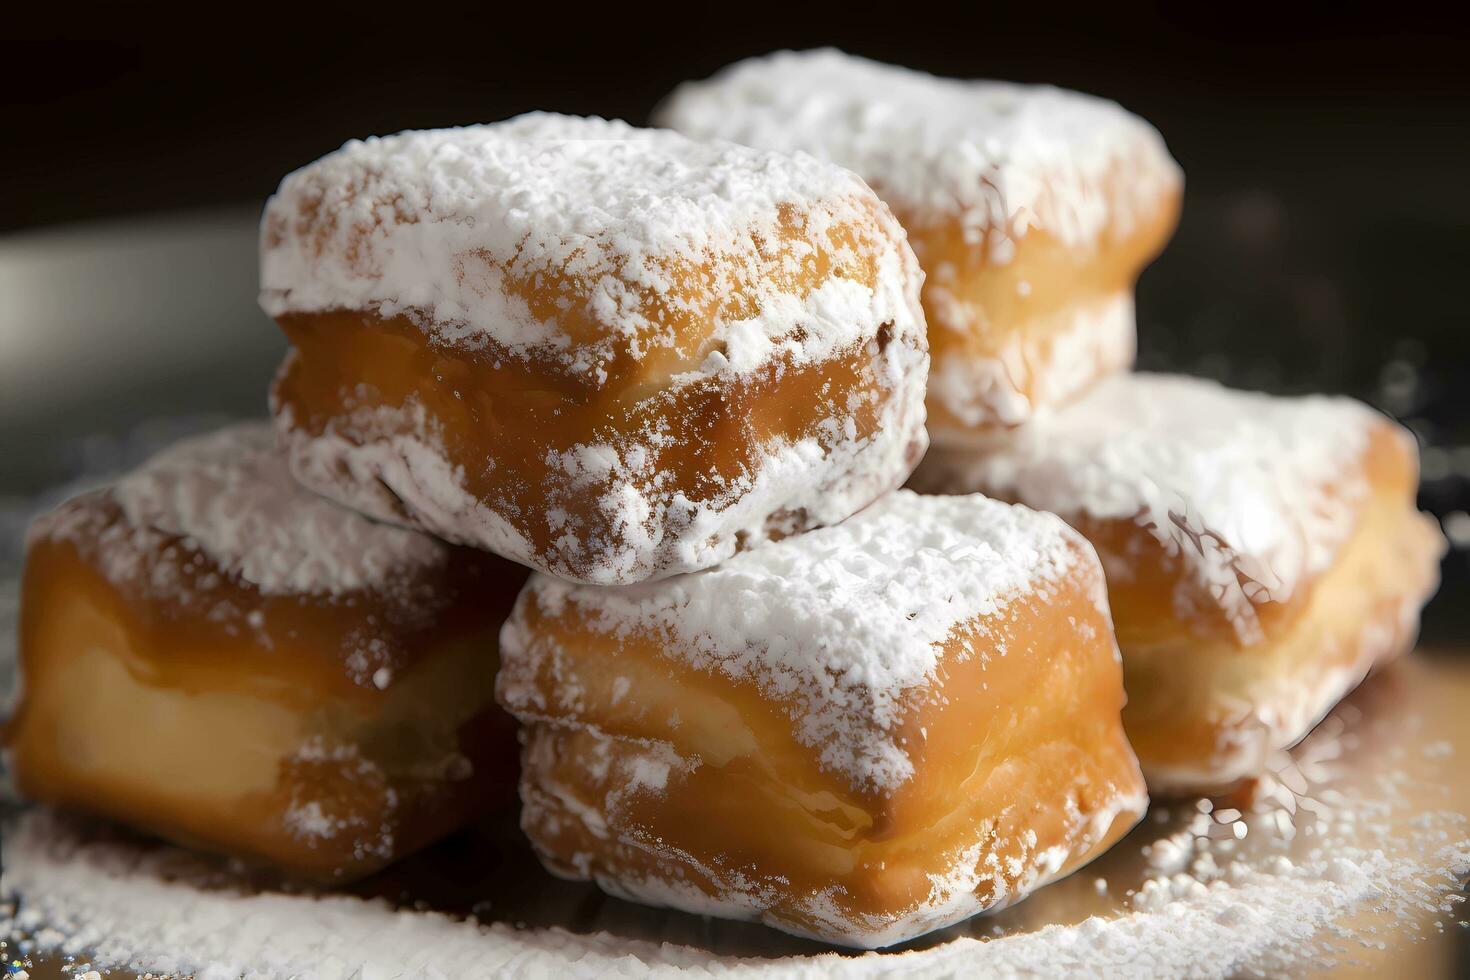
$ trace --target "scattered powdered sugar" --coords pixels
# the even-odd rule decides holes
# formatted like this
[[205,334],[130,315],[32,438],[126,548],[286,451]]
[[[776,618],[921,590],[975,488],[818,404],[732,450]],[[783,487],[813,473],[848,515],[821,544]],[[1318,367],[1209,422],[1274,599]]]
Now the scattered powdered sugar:
[[[765,696],[795,703],[792,720],[801,743],[821,747],[823,765],[865,787],[892,790],[912,775],[912,763],[891,731],[903,715],[907,695],[933,678],[943,641],[1019,597],[1046,593],[1091,555],[1090,547],[1056,517],[978,497],[927,497],[898,490],[840,524],[793,537],[735,556],[717,567],[692,575],[629,586],[594,588],[536,575],[522,595],[518,611],[533,603],[554,614],[571,602],[600,629],[620,634],[651,631],[665,636],[664,651],[695,666],[756,684]],[[516,613],[503,630],[500,698],[514,714],[534,714],[538,695],[533,679],[541,652]],[[1100,568],[1095,576],[1098,602],[1103,602]]]
[[[262,225],[261,303],[270,315],[346,309],[410,315],[441,342],[536,358],[559,372],[601,385],[611,362],[679,343],[678,317],[707,319],[727,298],[737,277],[748,288],[768,279],[750,316],[720,325],[711,340],[730,344],[735,353],[725,368],[756,358],[750,351],[790,337],[793,316],[804,315],[816,326],[803,342],[811,359],[856,341],[866,324],[845,316],[812,319],[809,304],[783,303],[780,284],[753,272],[761,239],[779,240],[793,213],[801,216],[805,238],[816,241],[837,223],[871,226],[877,204],[861,179],[829,163],[727,144],[700,143],[667,131],[639,129],[618,121],[532,113],[499,123],[358,140],[287,177],[267,206]],[[567,303],[555,315],[533,310],[522,284],[562,281],[590,324],[567,329]],[[823,295],[821,304],[850,307],[852,300]],[[896,226],[882,231],[907,254]],[[679,265],[708,268],[703,280]]]
[[[1132,374],[1107,379],[1074,403],[1039,414],[1026,425],[1010,432],[949,438],[926,458],[915,484],[941,492],[988,492],[1069,517],[1138,521],[1173,555],[1183,558],[1197,582],[1208,587],[1228,614],[1243,642],[1253,642],[1259,632],[1252,601],[1289,598],[1302,580],[1329,567],[1353,530],[1366,487],[1359,475],[1371,431],[1387,421],[1368,407],[1346,398],[1317,396],[1289,398],[1230,390],[1213,382],[1180,376]],[[1247,594],[1241,575],[1260,591]]]
[[[1152,213],[1161,194],[1177,189],[1182,177],[1155,128],[1110,101],[1050,87],[941,78],[824,49],[804,52],[782,52],[737,63],[708,80],[681,85],[655,115],[658,122],[694,136],[730,140],[770,149],[808,152],[855,170],[908,221],[931,225],[959,220],[970,242],[987,245],[992,262],[1008,261],[1015,241],[1034,226],[1072,246],[1089,246],[1109,227],[1126,233],[1139,218]],[[1104,189],[1111,176],[1119,176],[1114,191]]]
[[[832,954],[773,957],[719,955],[693,945],[652,942],[606,932],[577,934],[558,928],[524,929],[345,897],[259,892],[222,874],[215,865],[168,847],[138,843],[41,810],[21,814],[6,826],[6,859],[0,895],[15,911],[0,911],[0,934],[14,943],[5,953],[29,968],[28,956],[61,953],[80,957],[76,970],[126,966],[216,979],[294,977],[304,980],[641,975],[768,976],[796,978],[1074,975],[1116,977],[1295,975],[1360,960],[1391,970],[1382,953],[1404,954],[1414,943],[1466,925],[1462,883],[1470,871],[1470,845],[1465,817],[1424,802],[1442,797],[1447,773],[1402,747],[1406,711],[1392,703],[1369,725],[1349,703],[1288,757],[1284,753],[1252,801],[1185,804],[1154,826],[1144,824],[1094,868],[1112,867],[1101,888],[1083,881],[1082,890],[1114,906],[1110,912],[1078,920],[1067,910],[1042,928],[1002,928],[1007,916],[974,920],[971,934],[905,953]],[[1140,870],[1121,875],[1113,855],[1145,850]],[[658,915],[654,936],[680,921],[663,912]]]
[[[378,523],[308,492],[293,480],[268,423],[251,421],[183,441],[163,451],[106,490],[121,511],[121,523],[102,531],[97,545],[104,572],[117,581],[131,581],[137,575],[141,541],[136,536],[183,539],[185,550],[204,554],[228,575],[239,577],[267,595],[340,594],[379,586],[404,572],[434,567],[446,561],[447,546],[421,533]],[[65,506],[35,522],[32,535],[65,539],[90,534],[89,509]]]

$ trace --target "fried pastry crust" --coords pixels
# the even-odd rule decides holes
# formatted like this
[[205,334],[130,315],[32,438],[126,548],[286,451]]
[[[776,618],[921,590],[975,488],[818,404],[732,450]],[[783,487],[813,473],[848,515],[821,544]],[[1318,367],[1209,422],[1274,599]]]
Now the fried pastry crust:
[[851,946],[884,947],[1011,901],[1084,864],[1124,834],[1147,806],[1141,777],[1120,725],[1121,677],[1097,564],[1088,546],[1051,516],[976,498],[922,498],[902,491],[843,523],[740,556],[712,571],[641,586],[597,590],[534,577],[506,628],[499,698],[526,727],[522,785],[523,826],[549,869],[638,901],[763,922],[787,931]]
[[360,518],[295,486],[265,424],[242,426],[180,444],[112,487],[75,498],[40,520],[31,533],[22,591],[20,648],[23,694],[4,736],[17,788],[30,799],[111,817],[163,836],[316,879],[343,880],[371,872],[456,828],[512,791],[516,772],[514,724],[493,702],[497,636],[526,572],[509,562]]
[[1209,792],[1258,773],[1273,753],[1295,743],[1375,666],[1413,647],[1420,608],[1437,587],[1444,541],[1434,521],[1416,510],[1417,460],[1412,436],[1374,411],[1345,398],[1280,398],[1231,390],[1199,379],[1142,374],[1110,379],[1077,403],[1017,431],[935,449],[913,484],[934,493],[982,492],[1056,512],[1094,543],[1105,568],[1129,697],[1124,719],[1154,793]]

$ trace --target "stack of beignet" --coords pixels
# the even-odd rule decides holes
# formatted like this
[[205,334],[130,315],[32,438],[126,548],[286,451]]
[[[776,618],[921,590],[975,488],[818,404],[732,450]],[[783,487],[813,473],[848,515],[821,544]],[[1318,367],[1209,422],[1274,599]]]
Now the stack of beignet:
[[851,167],[871,182],[907,227],[927,276],[923,294],[933,354],[928,427],[935,442],[914,484],[931,492],[988,494],[1058,513],[1089,538],[1104,560],[1125,666],[1128,730],[1155,791],[1214,791],[1260,772],[1271,753],[1294,743],[1375,664],[1413,645],[1419,608],[1436,587],[1442,536],[1415,508],[1416,445],[1404,430],[1354,402],[1276,399],[1226,391],[1198,381],[1118,375],[1132,363],[1132,283],[1174,229],[1182,181],[1156,130],[1111,103],[1046,87],[941,79],[827,50],[755,58],[674,92],[658,118],[687,133],[807,152]]
[[[261,222],[262,303],[292,343],[270,394],[275,433],[253,423],[180,444],[109,487],[69,502],[37,523],[30,538],[20,634],[26,691],[5,735],[19,787],[36,800],[92,810],[171,837],[328,880],[370,872],[466,822],[515,783],[513,719],[519,722],[521,825],[548,869],[642,902],[749,920],[838,944],[881,948],[1015,900],[1101,854],[1142,816],[1148,800],[1132,737],[1155,784],[1171,790],[1238,779],[1304,729],[1370,666],[1406,645],[1434,577],[1437,536],[1412,508],[1413,448],[1391,424],[1345,401],[1280,402],[1179,379],[1109,376],[1132,364],[1132,283],[1175,224],[1181,178],[1156,131],[1111,103],[1051,89],[946,81],[823,52],[759,59],[674,95],[661,117],[695,136],[538,112],[496,124],[355,141],[286,178]],[[925,395],[937,447],[916,478],[934,497],[902,489],[927,449]]]

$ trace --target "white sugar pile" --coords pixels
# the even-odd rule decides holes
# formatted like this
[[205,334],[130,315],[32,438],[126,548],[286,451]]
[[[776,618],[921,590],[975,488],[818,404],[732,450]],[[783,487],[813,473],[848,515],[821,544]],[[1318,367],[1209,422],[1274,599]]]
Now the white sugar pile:
[[[1414,911],[1428,907],[1452,917],[1454,876],[1470,873],[1470,846],[1433,820],[1425,821],[1424,840],[1447,838],[1422,858],[1394,857],[1379,849],[1345,848],[1299,864],[1282,857],[1263,868],[1234,864],[1207,872],[1161,874],[1134,897],[1134,911],[1112,920],[1100,918],[987,940],[962,938],[929,950],[892,955],[794,957],[772,960],[721,958],[690,948],[547,930],[517,930],[503,924],[480,925],[343,897],[315,899],[274,894],[247,895],[203,890],[169,879],[170,852],[142,854],[120,844],[86,844],[60,819],[40,812],[27,815],[9,835],[4,894],[22,896],[22,911],[1,929],[35,930],[31,946],[87,956],[96,963],[216,977],[444,977],[671,973],[682,968],[718,976],[765,970],[776,976],[942,974],[961,967],[1000,976],[1036,973],[1147,976],[1228,976],[1242,970],[1286,970],[1330,953],[1332,940],[1369,946],[1395,938],[1387,928],[1312,941],[1322,927],[1365,909],[1386,909],[1388,925],[1410,925]],[[1193,863],[1208,864],[1204,848]]]

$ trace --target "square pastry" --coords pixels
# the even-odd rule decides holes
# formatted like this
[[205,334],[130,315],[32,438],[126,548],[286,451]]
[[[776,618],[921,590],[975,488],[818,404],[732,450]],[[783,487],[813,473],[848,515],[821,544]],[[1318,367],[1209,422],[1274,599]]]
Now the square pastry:
[[503,632],[499,701],[524,724],[523,826],[548,868],[636,901],[761,922],[798,934],[861,948],[887,946],[1016,899],[1087,862],[1125,833],[1146,809],[1143,780],[1121,728],[1121,674],[1099,565],[1087,543],[1053,516],[980,498],[922,497],[902,490],[841,523],[751,551],[708,571],[635,586],[596,589],[535,575]]
[[493,702],[497,634],[527,573],[513,563],[359,516],[296,485],[266,423],[237,426],[177,444],[109,487],[74,498],[38,520],[30,532],[21,597],[19,651],[23,693],[3,735],[11,774],[25,797],[122,821],[160,835],[317,879],[343,880],[369,873],[462,825],[483,808],[513,794],[517,751],[513,723]]
[[1413,646],[1420,607],[1436,589],[1444,542],[1434,521],[1416,510],[1417,447],[1405,429],[1350,398],[1287,398],[1237,391],[1197,378],[1141,374],[1109,379],[1080,401],[1014,431],[945,445],[929,455],[913,484],[930,492],[983,493],[1057,513],[1094,543],[1106,570],[1129,698],[1124,720],[1154,792],[1217,791],[1261,771],[1271,754],[1296,742],[1375,665]]
[[829,163],[593,119],[534,113],[493,124],[356,141],[287,177],[267,206],[262,228],[261,301],[293,344],[273,388],[272,406],[298,480],[359,511],[489,550],[559,577],[600,584],[630,583],[711,566],[746,548],[846,517],[907,480],[927,444],[923,404],[928,355],[919,291],[922,276],[901,226],[858,176]]

